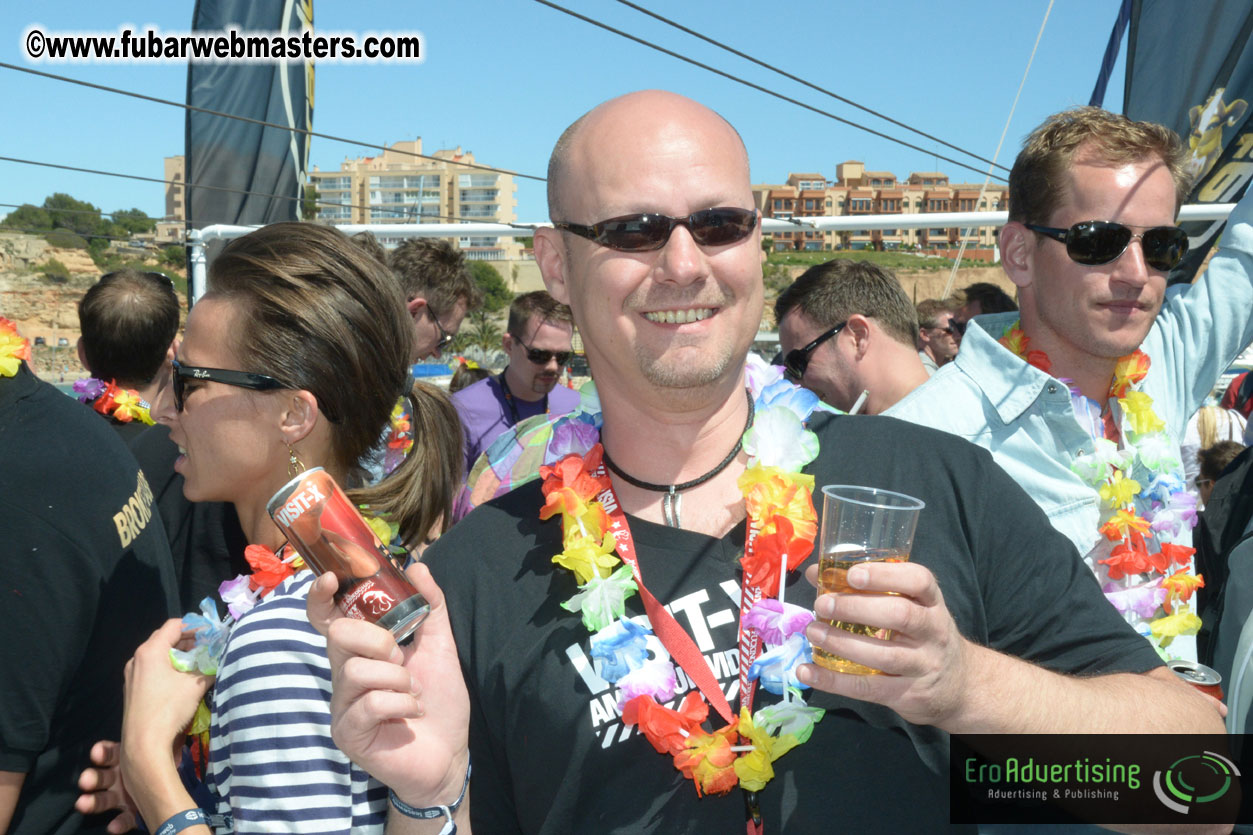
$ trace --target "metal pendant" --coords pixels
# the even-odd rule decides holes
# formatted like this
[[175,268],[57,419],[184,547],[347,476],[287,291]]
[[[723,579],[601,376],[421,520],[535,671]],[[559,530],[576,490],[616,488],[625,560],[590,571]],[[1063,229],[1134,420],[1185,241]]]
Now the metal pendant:
[[681,495],[675,492],[673,484],[669,491],[663,495],[662,506],[663,514],[663,518],[667,526],[675,528],[681,528],[680,518],[681,506]]

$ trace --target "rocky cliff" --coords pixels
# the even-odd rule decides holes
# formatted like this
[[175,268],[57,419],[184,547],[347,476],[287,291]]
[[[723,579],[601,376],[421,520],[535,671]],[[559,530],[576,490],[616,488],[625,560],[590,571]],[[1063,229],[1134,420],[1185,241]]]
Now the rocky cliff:
[[[56,248],[37,236],[0,231],[0,315],[15,322],[20,333],[36,344],[32,364],[37,373],[48,379],[75,379],[85,373],[78,361],[75,346],[79,336],[77,306],[83,294],[100,276],[100,271],[86,250]],[[66,266],[70,274],[68,279],[50,279],[37,270],[53,259]],[[40,346],[36,339],[41,337],[46,345]]]

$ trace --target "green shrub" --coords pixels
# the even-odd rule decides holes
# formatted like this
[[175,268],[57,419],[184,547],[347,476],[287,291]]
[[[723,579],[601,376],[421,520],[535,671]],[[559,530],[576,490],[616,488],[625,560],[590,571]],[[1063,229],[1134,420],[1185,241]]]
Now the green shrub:
[[468,266],[477,285],[483,293],[484,299],[483,308],[488,312],[496,312],[504,309],[510,305],[514,296],[508,285],[497,269],[489,263],[482,261],[469,261]]
[[65,264],[54,258],[50,259],[36,268],[46,279],[55,283],[64,283],[69,280],[70,274],[68,269]]
[[789,269],[781,264],[771,263],[767,263],[763,268],[763,275],[765,287],[777,293],[783,290],[792,283],[792,279]]
[[184,246],[180,245],[168,245],[161,250],[160,264],[177,269],[183,269],[186,265],[186,250]]
[[79,235],[67,229],[54,229],[44,235],[44,239],[52,246],[65,249],[88,249],[89,245],[87,240]]

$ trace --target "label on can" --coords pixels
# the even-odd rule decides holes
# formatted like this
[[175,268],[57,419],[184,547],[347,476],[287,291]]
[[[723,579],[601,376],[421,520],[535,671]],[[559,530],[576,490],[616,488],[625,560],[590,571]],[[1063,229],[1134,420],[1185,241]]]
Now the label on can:
[[401,641],[411,634],[430,609],[426,602],[395,564],[386,548],[332,477],[319,466],[302,473],[277,492],[267,505],[267,510],[301,557],[318,573],[331,572],[338,578],[339,586],[335,598],[344,615],[385,626]]

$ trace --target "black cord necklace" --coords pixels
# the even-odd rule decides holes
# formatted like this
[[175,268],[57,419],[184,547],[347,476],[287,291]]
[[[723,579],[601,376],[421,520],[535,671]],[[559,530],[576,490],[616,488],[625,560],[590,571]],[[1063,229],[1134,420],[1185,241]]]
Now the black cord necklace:
[[[504,397],[511,414],[512,420],[511,426],[516,426],[521,420],[514,396],[509,388],[505,376],[505,372],[502,371],[498,379]],[[548,395],[545,394],[543,400],[543,409],[545,414],[549,413]]]
[[[663,518],[667,526],[680,528],[681,497],[678,493],[702,484],[718,475],[735,459],[742,447],[743,431],[735,445],[726,457],[710,471],[699,477],[679,484],[661,485],[640,480],[621,470],[612,460],[607,451],[602,447],[602,459],[608,469],[631,485],[645,490],[664,493],[662,501]],[[751,393],[746,388],[745,392],[748,405],[748,414],[744,432],[750,428],[753,422],[755,409]]]

